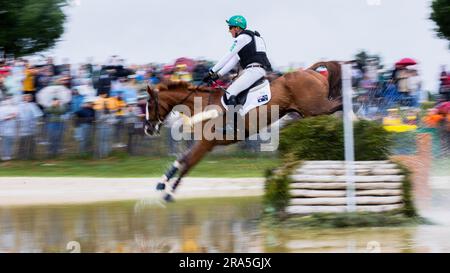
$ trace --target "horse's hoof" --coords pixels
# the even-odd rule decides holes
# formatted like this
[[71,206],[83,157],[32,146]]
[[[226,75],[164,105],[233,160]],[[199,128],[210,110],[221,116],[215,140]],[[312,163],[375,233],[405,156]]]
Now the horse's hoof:
[[157,184],[156,189],[160,191],[165,189],[166,186],[165,183],[160,182],[160,183]]
[[168,203],[174,202],[174,199],[172,195],[171,194],[167,194],[164,196],[164,200]]

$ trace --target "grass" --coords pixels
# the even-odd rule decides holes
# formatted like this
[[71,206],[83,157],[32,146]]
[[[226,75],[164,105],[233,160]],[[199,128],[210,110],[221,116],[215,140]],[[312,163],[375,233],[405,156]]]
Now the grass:
[[[20,176],[53,177],[65,176],[80,177],[160,177],[176,158],[174,157],[130,157],[121,155],[117,155],[106,159],[97,160],[78,158],[67,158],[56,160],[34,161],[13,161],[0,164],[0,176]],[[266,169],[276,167],[279,163],[278,159],[274,157],[259,157],[255,156],[235,157],[228,157],[216,155],[211,155],[202,160],[192,171],[188,176],[199,177],[263,177]]]
[[344,213],[320,213],[303,216],[295,216],[287,218],[282,221],[276,220],[272,217],[266,215],[262,218],[264,219],[263,223],[266,227],[273,228],[280,227],[290,229],[288,228],[293,228],[297,229],[302,228],[339,228],[362,227],[394,227],[415,226],[421,224],[433,224],[420,216],[410,217],[404,215],[402,211],[392,211],[390,212],[384,212],[380,213],[370,212]]

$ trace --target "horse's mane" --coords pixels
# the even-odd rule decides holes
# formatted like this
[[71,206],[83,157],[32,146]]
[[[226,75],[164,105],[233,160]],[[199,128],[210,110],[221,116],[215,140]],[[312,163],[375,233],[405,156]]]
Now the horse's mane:
[[165,81],[158,84],[157,87],[160,91],[165,90],[184,89],[188,89],[193,85],[189,83],[181,81]]
[[206,86],[197,86],[193,84],[188,82],[178,81],[171,81],[167,80],[163,82],[162,82],[157,85],[157,89],[160,91],[182,90],[194,90],[204,92],[209,92],[214,90],[216,89]]

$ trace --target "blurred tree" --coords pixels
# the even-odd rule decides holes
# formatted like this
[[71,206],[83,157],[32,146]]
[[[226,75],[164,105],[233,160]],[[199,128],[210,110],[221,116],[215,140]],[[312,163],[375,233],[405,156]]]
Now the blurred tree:
[[448,0],[433,0],[432,5],[431,4],[432,11],[430,19],[431,19],[436,23],[438,27],[436,29],[437,32],[439,37],[445,39],[450,40],[450,1]]
[[58,40],[64,31],[64,23],[66,16],[62,9],[67,4],[67,0],[8,0],[0,0],[0,48],[7,54],[12,54],[16,57],[27,55],[45,50],[52,47]]

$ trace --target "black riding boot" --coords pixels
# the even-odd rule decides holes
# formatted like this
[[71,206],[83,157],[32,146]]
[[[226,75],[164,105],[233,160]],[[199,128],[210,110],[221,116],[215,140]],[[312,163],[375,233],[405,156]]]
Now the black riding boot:
[[[226,132],[234,132],[235,128],[237,116],[237,112],[234,112],[233,115],[232,119],[228,119],[227,117],[227,122],[225,125],[224,132],[226,135]],[[231,95],[228,100],[227,106],[230,108],[234,108],[234,111],[238,111],[237,110],[238,105],[237,98],[235,95]],[[230,114],[230,109],[228,109],[229,113],[227,114]]]
[[237,99],[235,95],[231,95],[229,99],[228,100],[228,104],[229,106],[233,106],[236,107],[237,105]]

